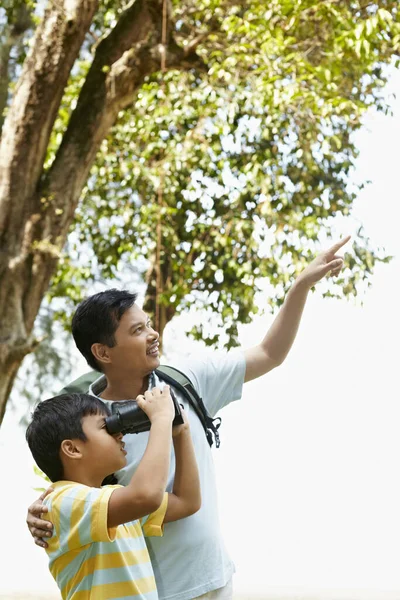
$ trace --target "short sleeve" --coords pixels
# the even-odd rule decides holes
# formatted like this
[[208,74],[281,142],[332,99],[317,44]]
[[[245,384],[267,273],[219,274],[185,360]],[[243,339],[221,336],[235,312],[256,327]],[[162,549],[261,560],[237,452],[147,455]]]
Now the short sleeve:
[[198,392],[211,415],[215,416],[219,410],[231,402],[241,398],[246,368],[245,356],[243,350],[235,350],[226,353],[218,352],[208,353],[196,358],[192,360],[174,361],[171,366],[175,366],[189,377]]
[[74,484],[61,487],[52,494],[51,511],[50,519],[54,524],[56,533],[59,537],[59,545],[70,551],[94,542],[114,541],[116,533],[116,528],[108,528],[107,524],[108,518],[108,502],[112,493],[118,486],[106,486],[102,488],[92,488],[87,486]]
[[164,493],[163,501],[160,506],[157,510],[146,517],[140,519],[144,535],[147,537],[161,537],[163,534],[163,524],[166,512],[168,505],[168,493]]
[[101,501],[99,504],[97,518],[93,530],[93,541],[114,541],[116,536],[117,526],[113,527],[108,527],[108,506],[111,495],[114,491],[123,486],[117,485],[107,486],[102,488]]

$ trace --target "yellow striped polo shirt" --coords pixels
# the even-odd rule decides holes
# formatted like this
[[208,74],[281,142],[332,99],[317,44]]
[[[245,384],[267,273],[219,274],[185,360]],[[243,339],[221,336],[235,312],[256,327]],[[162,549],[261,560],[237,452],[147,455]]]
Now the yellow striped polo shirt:
[[152,536],[161,536],[163,523],[168,501],[168,494],[164,495],[163,502],[157,511],[145,518],[111,528],[107,528],[107,515],[109,498],[118,485],[93,488],[71,481],[60,481],[51,485],[55,490],[44,499],[49,511],[44,515],[54,526],[53,535],[48,541],[49,568],[61,591],[64,600],[120,600],[124,599],[147,600],[158,600],[158,596],[153,571],[143,533]]

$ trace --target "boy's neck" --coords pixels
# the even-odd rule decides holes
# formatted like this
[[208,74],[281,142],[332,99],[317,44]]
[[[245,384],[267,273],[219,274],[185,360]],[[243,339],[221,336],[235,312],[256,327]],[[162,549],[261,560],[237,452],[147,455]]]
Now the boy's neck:
[[78,468],[70,469],[64,466],[64,472],[63,481],[70,481],[76,483],[82,484],[91,487],[100,488],[103,480],[105,479],[106,475],[103,477],[96,474],[96,476],[90,473],[86,472],[86,469],[82,469]]

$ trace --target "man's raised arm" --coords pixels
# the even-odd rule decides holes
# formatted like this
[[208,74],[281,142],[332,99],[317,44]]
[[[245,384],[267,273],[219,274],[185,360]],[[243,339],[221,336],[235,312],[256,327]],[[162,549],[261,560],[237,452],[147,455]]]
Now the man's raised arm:
[[336,254],[349,240],[351,236],[346,236],[327,250],[318,255],[304,270],[297,278],[289,292],[279,313],[261,343],[256,346],[245,351],[246,366],[245,381],[249,381],[266,373],[282,363],[289,352],[295,339],[309,291],[316,283],[329,274],[337,276],[343,267],[343,258]]

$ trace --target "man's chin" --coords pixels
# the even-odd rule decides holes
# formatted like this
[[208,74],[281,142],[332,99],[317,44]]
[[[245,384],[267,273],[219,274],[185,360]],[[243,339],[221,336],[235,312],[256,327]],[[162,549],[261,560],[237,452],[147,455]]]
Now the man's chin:
[[160,364],[160,357],[159,355],[155,356],[148,355],[148,356],[150,359],[153,371],[156,367],[157,369]]

